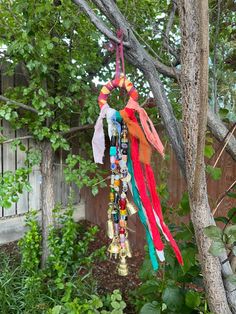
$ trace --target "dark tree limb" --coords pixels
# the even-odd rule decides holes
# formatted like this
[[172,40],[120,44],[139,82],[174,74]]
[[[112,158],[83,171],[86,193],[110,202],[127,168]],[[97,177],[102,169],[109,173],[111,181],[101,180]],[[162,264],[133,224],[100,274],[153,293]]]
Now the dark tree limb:
[[0,96],[0,101],[3,101],[9,103],[9,105],[11,104],[16,105],[16,106],[28,111],[30,111],[37,114],[39,112],[34,108],[29,106],[22,103],[18,102],[14,100],[9,99],[1,95]]
[[[217,115],[210,109],[209,108],[208,113],[207,120],[208,126],[210,130],[216,139],[220,141],[223,141],[229,132],[228,128],[227,128]],[[236,160],[236,140],[235,136],[231,136],[231,137],[226,147],[226,149],[233,159]]]
[[87,124],[89,125],[85,125],[74,127],[73,127],[67,131],[62,132],[59,134],[65,135],[73,133],[80,131],[86,130],[94,128],[94,124]]
[[[135,36],[129,24],[121,13],[113,0],[108,1],[102,0],[93,0],[93,3],[96,4],[99,9],[107,18],[116,29],[123,29],[125,40],[129,41],[130,47],[126,51],[126,56],[129,62],[141,70],[144,74],[150,84],[163,121],[168,135],[183,174],[185,174],[185,165],[184,156],[183,141],[179,125],[174,115],[172,107],[165,94],[164,88],[156,69],[156,65],[153,60],[153,59],[145,50]],[[91,16],[91,10],[85,2],[84,0],[74,0],[74,2],[80,6],[89,18],[93,18],[91,20],[96,27],[106,35],[108,30],[100,25],[104,26],[103,22],[98,17],[94,18],[94,11]],[[174,72],[171,68],[173,77]]]
[[[120,41],[109,29],[101,19],[99,19],[92,9],[89,6],[86,1],[82,0],[73,0],[75,4],[79,5],[82,10],[87,14],[94,25],[105,35],[110,39],[116,43],[119,43]],[[129,43],[127,42],[125,42],[123,43],[125,47],[129,47]]]
[[180,61],[180,57],[178,53],[175,50],[170,44],[169,40],[169,36],[171,29],[173,25],[175,15],[177,8],[177,4],[175,0],[172,0],[173,4],[169,17],[166,28],[164,35],[163,45],[166,50],[173,56],[175,57],[177,63],[181,62]]

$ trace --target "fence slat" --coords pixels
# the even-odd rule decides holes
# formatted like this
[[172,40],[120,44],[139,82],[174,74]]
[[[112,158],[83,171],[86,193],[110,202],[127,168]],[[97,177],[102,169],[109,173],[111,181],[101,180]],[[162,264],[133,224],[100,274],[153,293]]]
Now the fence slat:
[[[29,176],[29,182],[32,188],[32,189],[29,193],[29,209],[40,210],[41,206],[40,198],[41,192],[41,174],[39,166],[34,166],[33,169],[32,173]],[[33,147],[35,145],[33,141],[31,139],[29,142],[29,148]]]
[[[8,144],[3,144],[3,157],[2,155],[3,161],[3,172],[10,171],[15,171],[16,167],[16,155],[15,151],[13,151],[10,143]],[[4,121],[3,122],[3,135],[7,138],[15,138],[15,131],[13,131],[10,127],[8,122]],[[14,204],[9,208],[3,208],[4,216],[8,216],[15,215],[16,213],[16,204]]]
[[[28,192],[26,191],[24,191],[20,196],[19,200],[16,205],[17,207],[16,211],[18,215],[26,212],[29,210],[28,197]],[[25,166],[26,153],[19,148],[18,147],[16,152],[17,160],[17,169]],[[27,132],[23,130],[19,130],[18,132],[17,130],[17,137],[24,136],[25,136]],[[26,147],[26,151],[28,148],[28,141],[27,139],[25,140],[21,140],[22,144]]]

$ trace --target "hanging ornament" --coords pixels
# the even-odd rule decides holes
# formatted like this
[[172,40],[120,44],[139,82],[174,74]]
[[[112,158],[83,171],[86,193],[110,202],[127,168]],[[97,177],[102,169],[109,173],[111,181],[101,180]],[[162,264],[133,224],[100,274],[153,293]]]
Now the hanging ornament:
[[[110,165],[111,175],[109,199],[107,213],[107,235],[111,242],[108,248],[109,257],[119,258],[118,270],[118,274],[122,276],[128,275],[128,271],[127,258],[132,257],[128,236],[128,216],[138,213],[140,219],[145,229],[151,262],[154,270],[158,269],[158,257],[161,262],[165,260],[164,253],[164,244],[160,236],[160,232],[164,235],[165,239],[170,243],[175,253],[178,262],[183,266],[183,260],[179,249],[167,226],[164,221],[160,201],[156,189],[156,184],[154,174],[150,164],[152,150],[151,145],[164,157],[164,148],[161,142],[154,126],[144,109],[139,106],[138,101],[138,93],[131,82],[126,78],[125,73],[123,50],[123,35],[121,31],[118,31],[117,35],[121,43],[116,45],[116,72],[115,79],[107,83],[101,90],[98,100],[101,111],[95,126],[95,130],[92,142],[94,159],[96,163],[103,163],[103,159],[105,148],[105,138],[103,128],[103,119],[106,118],[108,126],[108,133],[110,140]],[[124,88],[129,96],[129,100],[124,109],[119,112],[109,106],[107,102],[108,96],[114,88]],[[127,198],[127,193],[130,189],[135,205]],[[120,61],[121,60],[123,73],[120,73]],[[139,124],[135,114],[138,114],[141,126]]]

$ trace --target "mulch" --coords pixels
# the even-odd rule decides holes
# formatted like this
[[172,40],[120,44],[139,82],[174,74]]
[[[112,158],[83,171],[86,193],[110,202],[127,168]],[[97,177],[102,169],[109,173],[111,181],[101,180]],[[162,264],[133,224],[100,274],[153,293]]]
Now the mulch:
[[[119,259],[110,258],[108,257],[106,261],[98,262],[93,268],[93,276],[97,282],[98,286],[98,293],[102,295],[113,292],[113,290],[119,289],[122,295],[124,300],[127,304],[125,311],[125,313],[130,314],[136,314],[135,310],[129,302],[129,292],[137,288],[141,283],[141,282],[138,276],[139,269],[143,262],[144,258],[144,253],[138,250],[132,251],[132,257],[127,259],[127,262],[129,270],[129,274],[126,276],[119,276],[117,273],[117,268],[119,263]],[[101,228],[96,235],[96,241],[92,242],[90,249],[95,250],[105,245],[107,248],[110,242],[106,235],[106,231]],[[87,221],[82,222],[87,226],[94,226]]]

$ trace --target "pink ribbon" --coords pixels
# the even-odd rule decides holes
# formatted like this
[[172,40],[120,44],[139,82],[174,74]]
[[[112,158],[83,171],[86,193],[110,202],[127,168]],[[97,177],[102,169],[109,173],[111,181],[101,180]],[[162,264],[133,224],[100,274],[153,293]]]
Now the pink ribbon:
[[126,107],[127,108],[133,109],[138,112],[143,129],[146,136],[150,144],[164,157],[164,147],[159,137],[153,124],[151,120],[148,116],[145,110],[139,106],[138,102],[137,102],[131,98],[130,98]]
[[103,159],[105,148],[105,139],[103,127],[103,120],[106,116],[107,112],[109,109],[110,108],[108,104],[107,103],[102,106],[102,107],[98,118],[95,125],[94,130],[94,134],[92,139],[92,143],[93,153],[95,163],[98,163],[103,164]]

